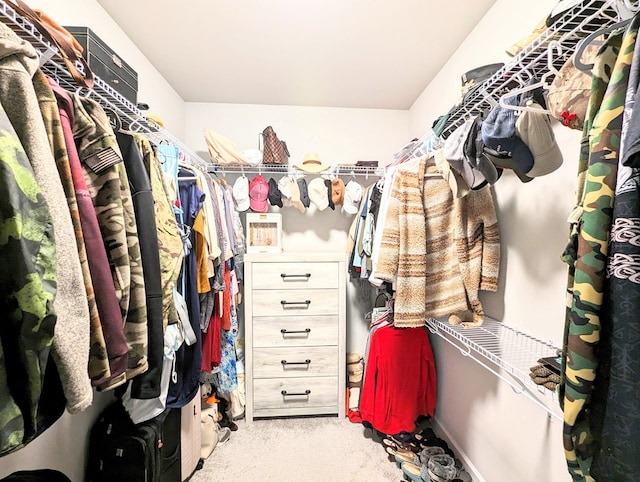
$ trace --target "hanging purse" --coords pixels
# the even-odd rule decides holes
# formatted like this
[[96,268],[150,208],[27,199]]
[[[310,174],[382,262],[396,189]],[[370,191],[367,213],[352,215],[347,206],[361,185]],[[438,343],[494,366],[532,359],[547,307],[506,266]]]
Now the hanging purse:
[[[32,9],[21,0],[11,0],[8,4],[12,8],[21,16],[31,23],[50,44],[58,49],[59,54],[62,58],[68,70],[78,85],[89,88],[92,88],[94,84],[94,75],[83,56],[83,48],[73,36],[63,27],[42,11]],[[76,62],[81,65],[82,73],[76,65]]]
[[263,144],[263,164],[288,164],[288,160],[290,155],[285,142],[279,139],[271,126],[267,126],[262,132]]

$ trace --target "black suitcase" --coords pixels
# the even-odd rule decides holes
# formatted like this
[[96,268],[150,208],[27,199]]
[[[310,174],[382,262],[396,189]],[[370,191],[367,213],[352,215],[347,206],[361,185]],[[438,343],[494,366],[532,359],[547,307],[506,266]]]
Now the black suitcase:
[[167,415],[168,410],[148,421],[135,425],[120,402],[116,402],[105,409],[93,426],[90,433],[89,448],[86,476],[87,482],[160,482],[162,460],[161,453],[162,444],[162,426]]
[[160,482],[181,482],[181,409],[168,409],[166,417],[162,426],[162,445],[160,455],[161,457]]

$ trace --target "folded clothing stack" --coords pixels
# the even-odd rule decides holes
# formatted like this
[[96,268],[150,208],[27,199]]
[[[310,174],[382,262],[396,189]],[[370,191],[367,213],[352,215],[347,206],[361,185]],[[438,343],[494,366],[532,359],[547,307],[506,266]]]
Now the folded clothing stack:
[[359,402],[360,390],[362,385],[363,371],[364,370],[362,353],[352,352],[347,354],[347,371],[349,395],[349,409],[353,410],[357,410],[359,406]]

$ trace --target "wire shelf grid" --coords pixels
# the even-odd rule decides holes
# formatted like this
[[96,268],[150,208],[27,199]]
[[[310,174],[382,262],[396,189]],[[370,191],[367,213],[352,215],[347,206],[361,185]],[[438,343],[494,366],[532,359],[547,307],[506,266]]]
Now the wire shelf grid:
[[[500,97],[513,89],[523,87],[531,81],[539,80],[549,70],[548,49],[552,42],[560,46],[560,51],[555,53],[551,64],[556,70],[560,69],[574,51],[579,41],[600,28],[613,24],[620,19],[616,7],[618,0],[594,0],[576,4],[551,26],[545,29],[527,46],[479,87],[469,95],[465,103],[454,106],[449,113],[447,121],[440,137],[445,139],[468,118],[484,114],[499,102]],[[553,81],[554,73],[548,75],[548,81]]]
[[545,342],[518,329],[496,320],[486,317],[483,325],[478,327],[466,327],[459,325],[453,325],[434,319],[428,319],[426,323],[429,330],[454,346],[464,355],[478,363],[509,384],[516,393],[522,393],[547,411],[550,415],[560,420],[557,393],[534,383],[529,374],[529,368],[537,365],[540,358],[557,356],[560,350],[550,342]]

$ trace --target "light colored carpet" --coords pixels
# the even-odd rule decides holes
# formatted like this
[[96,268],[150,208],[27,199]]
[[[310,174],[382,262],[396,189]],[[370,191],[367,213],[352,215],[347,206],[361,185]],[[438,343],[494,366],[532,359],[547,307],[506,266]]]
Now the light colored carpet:
[[257,420],[248,425],[244,420],[236,422],[239,428],[225,444],[217,446],[202,468],[194,473],[191,482],[208,482],[222,480],[232,482],[258,481],[263,482],[383,482],[402,480],[402,471],[389,461],[383,447],[373,433],[360,424],[354,424],[345,419],[340,420],[336,417],[305,418]]

